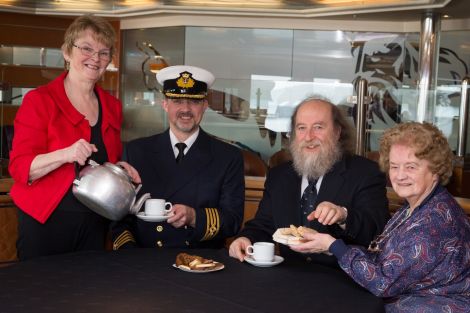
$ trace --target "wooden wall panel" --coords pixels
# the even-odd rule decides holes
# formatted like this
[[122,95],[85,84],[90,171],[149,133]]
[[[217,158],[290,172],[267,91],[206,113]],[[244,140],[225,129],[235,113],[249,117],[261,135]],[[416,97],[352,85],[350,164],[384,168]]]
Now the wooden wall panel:
[[17,228],[17,209],[14,205],[11,198],[8,193],[13,183],[13,179],[1,179],[0,182],[0,267],[4,261],[5,262],[15,261],[17,258],[16,252]]
[[[0,45],[11,46],[39,47],[54,48],[61,48],[65,31],[75,17],[58,17],[0,12]],[[25,66],[1,65],[0,81],[6,82],[15,87],[35,87],[44,84],[53,79],[63,71],[62,69],[49,68],[37,66]],[[115,96],[119,96],[119,72],[107,72],[103,80],[100,82],[103,88],[109,91]],[[114,27],[117,36],[116,47],[117,51],[113,60],[115,67],[119,68],[120,30],[120,22],[116,20],[110,20],[111,25]]]
[[2,119],[3,126],[10,125],[12,126],[19,106],[13,105],[9,105],[5,104],[3,105],[2,106],[0,112],[3,114]]
[[16,239],[17,241],[17,211],[16,207],[0,207],[0,266],[4,262],[8,262],[17,260]]
[[2,30],[0,33],[0,43],[5,45],[30,46],[58,48],[62,45],[64,33],[66,29],[73,19],[72,17],[52,17],[35,15],[11,13],[2,12],[4,13],[0,13],[0,27]]
[[65,29],[50,29],[13,25],[0,25],[2,30],[0,33],[0,41],[3,45],[10,46],[29,46],[51,48],[58,48],[62,46]]
[[63,72],[63,69],[57,68],[59,69],[40,67],[42,66],[26,66],[4,65],[0,65],[0,70],[1,76],[3,81],[8,82],[11,87],[16,88],[31,88],[46,84],[55,78]]

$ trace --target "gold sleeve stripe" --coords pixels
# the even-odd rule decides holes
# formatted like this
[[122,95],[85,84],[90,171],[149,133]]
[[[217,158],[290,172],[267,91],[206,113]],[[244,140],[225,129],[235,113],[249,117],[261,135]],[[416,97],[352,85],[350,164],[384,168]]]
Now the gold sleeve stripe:
[[203,239],[202,237],[203,242],[204,240],[208,240],[212,238],[212,233],[211,229],[213,228],[214,220],[213,208],[206,208],[206,229]]
[[217,209],[215,208],[205,208],[206,214],[206,231],[202,239],[202,241],[207,240],[209,240],[215,237],[218,233],[220,229],[220,217]]
[[135,240],[133,236],[130,231],[126,230],[122,233],[114,240],[113,245],[113,250],[117,250],[123,245],[128,242],[135,242]]

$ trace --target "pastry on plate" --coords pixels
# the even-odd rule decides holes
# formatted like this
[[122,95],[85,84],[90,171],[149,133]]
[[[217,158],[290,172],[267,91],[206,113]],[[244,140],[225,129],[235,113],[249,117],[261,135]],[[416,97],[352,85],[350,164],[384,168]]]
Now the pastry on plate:
[[296,227],[295,225],[291,225],[287,228],[281,228],[277,229],[273,236],[273,240],[280,243],[288,245],[293,245],[305,242],[304,234],[309,233],[314,233],[318,232],[313,229],[306,227],[302,226]]
[[182,268],[188,270],[196,270],[201,271],[214,269],[219,263],[214,261],[210,259],[206,259],[200,256],[188,254],[189,253],[179,253],[176,257],[175,264],[177,267]]

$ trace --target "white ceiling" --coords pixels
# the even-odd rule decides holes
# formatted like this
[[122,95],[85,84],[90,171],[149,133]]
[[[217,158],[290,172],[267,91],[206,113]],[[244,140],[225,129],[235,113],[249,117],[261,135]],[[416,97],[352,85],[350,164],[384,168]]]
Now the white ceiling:
[[419,19],[420,14],[425,11],[433,11],[448,15],[454,19],[463,19],[470,18],[470,0],[464,0],[216,0],[212,1],[196,0],[63,0],[0,0],[0,11],[37,14],[44,15],[76,15],[86,13],[93,13],[98,15],[122,18],[132,16],[142,16],[160,14],[202,14],[225,15],[285,17],[294,17],[309,18],[313,17],[348,18],[359,16],[363,19],[372,20],[398,20],[402,21]]

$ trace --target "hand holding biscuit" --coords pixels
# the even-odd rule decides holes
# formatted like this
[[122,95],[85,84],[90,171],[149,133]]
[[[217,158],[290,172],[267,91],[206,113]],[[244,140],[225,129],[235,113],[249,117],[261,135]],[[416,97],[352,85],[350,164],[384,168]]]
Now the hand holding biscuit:
[[329,234],[319,233],[309,233],[304,233],[304,242],[297,244],[299,245],[294,245],[290,246],[291,250],[301,253],[328,253],[329,248],[336,239]]

